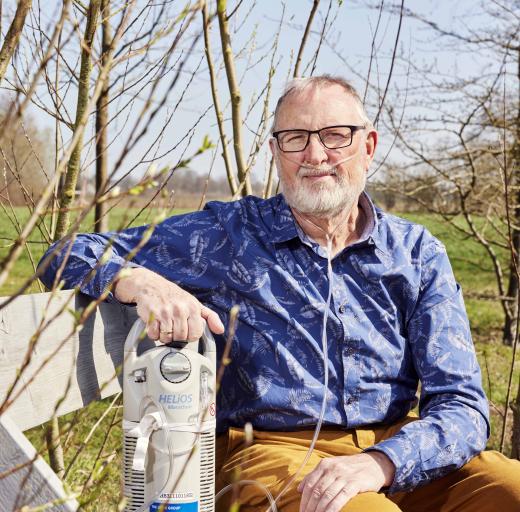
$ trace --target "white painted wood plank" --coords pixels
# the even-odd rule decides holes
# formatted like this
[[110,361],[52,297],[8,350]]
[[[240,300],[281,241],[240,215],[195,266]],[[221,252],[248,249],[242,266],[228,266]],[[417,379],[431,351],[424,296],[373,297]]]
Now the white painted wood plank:
[[53,504],[44,510],[51,512],[71,512],[77,510],[78,504],[75,499],[68,497],[65,493],[61,482],[44,460],[37,454],[34,448],[12,421],[5,414],[0,417],[0,505],[2,512],[19,511],[24,506],[33,507]]
[[[23,364],[25,356],[30,353],[30,364],[22,372],[10,398],[19,395],[5,411],[22,431],[45,422],[55,414],[60,415],[76,410],[88,404],[92,400],[109,396],[119,391],[120,387],[115,370],[122,362],[123,345],[127,334],[136,317],[135,309],[114,304],[102,303],[79,332],[74,332],[75,319],[72,313],[66,310],[51,323],[31,346],[31,340],[42,319],[50,320],[66,304],[66,309],[79,311],[88,305],[90,299],[81,295],[76,296],[70,291],[62,291],[51,297],[50,293],[34,294],[21,296],[0,310],[0,407]],[[0,298],[1,305],[6,298]]]

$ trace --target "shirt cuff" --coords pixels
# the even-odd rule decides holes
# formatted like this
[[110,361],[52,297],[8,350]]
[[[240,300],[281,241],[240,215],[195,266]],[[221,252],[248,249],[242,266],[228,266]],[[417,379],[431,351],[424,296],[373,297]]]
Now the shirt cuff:
[[[80,288],[81,292],[93,297],[99,297],[111,287],[119,272],[123,269],[137,268],[141,266],[131,261],[127,261],[123,258],[118,257],[112,259],[106,263],[94,270],[95,274],[89,280],[88,276],[85,284],[82,284]],[[114,303],[122,305],[123,303],[116,298],[112,291],[109,291],[105,299],[106,302]]]
[[389,494],[410,490],[420,484],[420,460],[417,459],[419,453],[415,449],[412,442],[408,439],[396,437],[394,436],[362,451],[364,452],[377,451],[385,454],[391,460],[395,467],[395,473],[393,483],[389,486],[381,490]]

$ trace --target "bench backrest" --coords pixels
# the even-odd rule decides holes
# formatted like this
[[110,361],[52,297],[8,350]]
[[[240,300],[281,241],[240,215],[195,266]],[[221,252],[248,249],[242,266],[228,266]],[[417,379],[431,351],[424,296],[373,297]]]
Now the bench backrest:
[[[27,505],[34,506],[65,497],[61,483],[40,457],[37,463],[28,464],[35,456],[34,450],[21,432],[51,419],[83,407],[93,400],[106,397],[121,390],[116,371],[122,362],[123,343],[136,317],[135,309],[115,304],[101,303],[79,329],[77,319],[90,302],[90,298],[68,291],[20,296],[0,309],[0,501],[4,511]],[[75,510],[77,506],[73,499],[54,507],[50,510]],[[21,464],[26,464],[25,469],[12,470]],[[9,298],[0,298],[1,306]],[[42,481],[47,483],[42,489]]]

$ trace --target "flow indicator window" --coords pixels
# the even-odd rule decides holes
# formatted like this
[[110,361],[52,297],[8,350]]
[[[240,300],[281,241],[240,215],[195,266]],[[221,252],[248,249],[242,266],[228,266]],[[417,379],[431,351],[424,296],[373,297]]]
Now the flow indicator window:
[[163,377],[170,382],[174,383],[178,383],[182,382],[188,378],[191,372],[191,364],[187,356],[180,352],[176,351],[172,351],[164,356],[160,363],[160,370]]

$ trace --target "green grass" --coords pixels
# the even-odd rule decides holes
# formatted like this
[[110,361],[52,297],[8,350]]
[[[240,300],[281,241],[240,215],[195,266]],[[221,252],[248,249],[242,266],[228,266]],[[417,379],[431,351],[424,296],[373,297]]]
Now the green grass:
[[[464,237],[454,228],[427,214],[405,214],[406,218],[424,225],[446,245],[456,277],[465,292],[467,310],[483,375],[484,386],[492,405],[492,434],[488,447],[499,448],[502,420],[499,411],[503,411],[506,402],[508,379],[512,356],[512,349],[501,344],[502,309],[498,301],[476,298],[475,294],[497,294],[495,275],[485,249],[473,240]],[[81,491],[93,469],[100,470],[100,461],[110,460],[104,472],[97,476],[96,483],[81,496],[85,511],[116,510],[120,497],[121,409],[116,407],[101,422],[88,445],[74,464],[65,482],[72,490]],[[75,414],[68,415],[59,420],[64,431],[73,426],[65,446],[65,466],[71,464],[74,455],[95,423],[107,409],[110,399],[94,403]],[[8,280],[0,290],[0,295],[13,294],[34,271],[28,251],[24,251],[15,266]],[[11,222],[0,211],[0,257],[4,258],[15,235],[15,230]],[[115,229],[125,225],[137,214],[138,210],[120,208],[113,211],[110,217],[110,228]],[[31,236],[30,251],[36,263],[47,246],[44,230],[35,230]],[[35,446],[44,452],[44,432],[42,427],[37,427],[27,434]],[[133,222],[133,226],[150,222],[158,211],[150,209]],[[92,231],[93,217],[89,215],[81,225],[81,231]],[[15,212],[22,225],[27,218],[26,210],[19,208]],[[517,390],[520,371],[517,367],[512,385],[513,397]],[[506,255],[503,251],[499,253],[502,262],[506,263]],[[40,291],[34,283],[29,292]],[[506,443],[506,454],[509,447]]]
[[[113,398],[92,403],[88,406],[76,412],[60,417],[60,428],[64,452],[64,460],[67,473],[64,483],[67,489],[78,494],[78,500],[82,506],[82,510],[93,512],[109,510],[116,510],[121,497],[122,435],[121,423],[122,419],[121,399],[108,413],[96,428],[88,443],[83,443],[97,422],[110,407]],[[45,438],[45,425],[34,428],[25,433],[29,440],[48,462]]]

